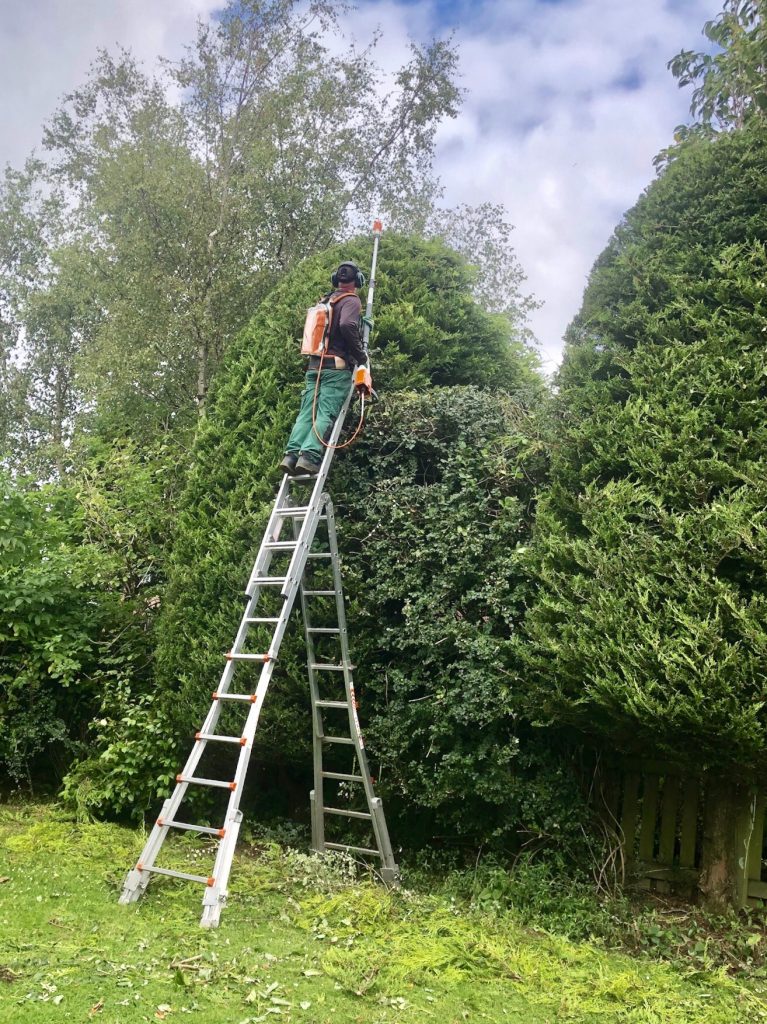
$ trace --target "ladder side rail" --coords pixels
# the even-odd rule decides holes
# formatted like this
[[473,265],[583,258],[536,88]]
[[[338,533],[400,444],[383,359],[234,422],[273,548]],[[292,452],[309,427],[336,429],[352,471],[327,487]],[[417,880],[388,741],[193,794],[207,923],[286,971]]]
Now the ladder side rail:
[[[230,649],[231,653],[240,653],[243,648],[251,626],[249,621],[257,607],[262,588],[257,583],[258,576],[254,575],[251,579],[256,581],[251,588],[251,593]],[[227,674],[229,669],[233,670],[234,662],[228,661],[219,683],[218,692],[227,692],[233,671]],[[267,551],[268,557],[263,567],[264,574],[269,566],[273,553]],[[273,639],[270,644],[269,653],[274,649],[276,651]]]
[[[242,733],[242,739],[246,741],[240,750],[224,823],[224,836],[219,844],[212,871],[213,884],[207,888],[203,898],[203,912],[200,924],[205,927],[217,927],[221,911],[226,903],[228,892],[228,882],[243,814],[239,809],[262,706],[273,674],[274,661],[264,663],[255,694],[255,700],[251,705]],[[286,619],[291,613],[287,607],[284,611]]]
[[[313,736],[313,768],[314,788],[310,796],[312,835],[312,848],[319,853],[325,849],[323,808],[324,800],[322,751],[322,739],[324,735],[324,727],[320,710],[317,704],[320,696],[316,671],[313,666],[316,661],[315,647],[311,632],[311,621],[308,604],[304,591],[304,577],[303,573],[299,589],[299,596],[307,657],[307,668],[311,700]],[[294,523],[294,535],[298,534],[298,526]],[[324,508],[327,503],[327,496],[324,496]]]
[[336,615],[340,632],[341,656],[345,688],[350,720],[350,733],[355,742],[356,751],[366,797],[369,804],[375,796],[362,733],[357,712],[349,645],[342,576],[333,503],[329,499],[326,506],[328,538],[331,555],[331,567],[335,593]]
[[129,871],[124,883],[123,889],[118,902],[122,904],[129,904],[138,900],[143,894],[147,887],[151,877],[149,869],[153,866],[169,830],[168,826],[159,824],[165,820],[172,820],[182,801],[188,787],[187,783],[177,783],[172,794],[163,804],[159,815],[145,844],[136,866]]
[[253,597],[253,587],[258,576],[263,575],[271,560],[272,553],[266,546],[269,542],[278,541],[284,520],[279,514],[279,509],[284,508],[285,500],[289,495],[289,477],[284,474],[266,526],[262,540],[245,592],[249,597]]
[[343,670],[349,713],[350,732],[353,739],[364,790],[371,817],[371,822],[382,864],[382,874],[386,882],[395,883],[399,873],[394,859],[381,799],[375,795],[370,769],[358,716],[351,664],[341,569],[333,504],[328,498],[326,505],[327,526],[336,601],[337,616],[340,632]]
[[[166,820],[174,820],[187,792],[188,783],[178,781],[171,795],[164,803],[159,816],[145,845],[138,863],[142,864],[143,870],[133,869],[128,873],[120,903],[128,903],[137,900],[145,890],[150,879],[150,873],[170,828],[156,823]],[[282,521],[275,516],[275,510],[282,505],[289,492],[289,480],[284,476],[251,576],[252,581],[267,568],[273,553],[264,547],[268,540],[278,538]],[[240,652],[249,629],[248,619],[258,604],[261,587],[251,587],[251,593],[239,626],[232,650]],[[208,743],[196,739],[180,774],[182,778],[193,776]],[[200,730],[204,734],[213,734],[221,714],[222,704],[221,700],[213,700]],[[221,694],[228,693],[235,674],[236,662],[229,660],[224,668],[216,692]],[[232,795],[237,794],[236,806],[231,814],[232,797],[227,813],[227,823],[231,816],[233,823],[239,806],[239,795],[236,788]],[[273,641],[270,644],[270,650],[275,646]]]
[[[202,927],[213,927],[217,925],[228,895],[228,882],[242,818],[239,808],[261,710],[272,677],[276,654],[279,649],[300,588],[301,576],[294,578],[288,573],[283,602],[270,646],[270,658],[263,666],[242,734],[245,743],[241,748],[233,781],[234,787],[230,796],[224,826],[224,836],[219,844],[212,873],[213,884],[207,887],[203,899]],[[304,535],[306,544],[310,547],[322,515],[325,495],[317,491],[316,485],[299,533]],[[298,563],[299,571],[303,575],[309,551],[297,546],[292,561]],[[332,458],[333,449],[327,449],[326,458],[328,465]]]
[[[213,873],[214,884],[205,890],[202,925],[215,926],[227,896],[227,886],[237,835],[242,818],[239,805],[261,707],[273,670],[273,659],[263,665],[255,697],[242,734],[246,741],[240,752],[234,780],[234,788],[230,796],[224,826],[225,834],[218,848]],[[168,833],[168,827],[156,823],[145,846],[139,861],[143,869],[133,868],[126,880],[121,902],[132,902],[141,896],[150,879],[150,871]],[[164,803],[158,821],[174,820],[188,788],[188,783],[178,782],[170,798]],[[292,595],[284,601],[270,646],[270,653],[278,651],[293,604],[297,587],[293,587]],[[262,589],[256,582],[243,615],[232,651],[241,649],[249,627],[247,620],[256,606]],[[266,548],[266,559],[260,558],[269,539],[276,539],[283,523],[273,515],[257,559],[252,579],[257,581],[257,566],[267,567],[273,553]],[[181,774],[182,779],[191,776],[206,747],[206,741],[197,740],[194,744]],[[222,701],[213,700],[200,732],[208,734],[213,732],[220,716]],[[229,660],[223,670],[217,693],[227,693],[234,677],[236,662]],[[282,506],[289,493],[289,480],[285,475],[275,503],[275,510]],[[315,515],[307,515],[316,531],[320,511]]]

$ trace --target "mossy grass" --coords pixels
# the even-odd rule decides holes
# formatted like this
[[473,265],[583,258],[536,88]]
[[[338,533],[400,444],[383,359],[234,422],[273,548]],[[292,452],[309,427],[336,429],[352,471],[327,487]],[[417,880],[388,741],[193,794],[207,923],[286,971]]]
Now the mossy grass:
[[[0,807],[0,987],[0,1020],[14,1023],[99,1020],[110,1024],[187,1019],[205,1024],[255,1024],[262,1021],[314,1022],[513,1021],[546,1024],[562,1021],[638,1024],[719,1024],[767,1020],[767,1005],[753,988],[720,972],[703,972],[626,955],[524,926],[513,913],[485,914],[439,890],[429,895],[404,890],[387,892],[371,879],[357,878],[344,858],[319,858],[266,843],[242,851],[235,862],[230,903],[216,932],[199,928],[200,890],[195,886],[158,879],[143,900],[130,908],[116,905],[124,870],[136,858],[144,838],[140,831],[107,824],[79,823],[53,806]],[[212,857],[208,843],[184,840],[170,844],[173,863],[203,874]]]

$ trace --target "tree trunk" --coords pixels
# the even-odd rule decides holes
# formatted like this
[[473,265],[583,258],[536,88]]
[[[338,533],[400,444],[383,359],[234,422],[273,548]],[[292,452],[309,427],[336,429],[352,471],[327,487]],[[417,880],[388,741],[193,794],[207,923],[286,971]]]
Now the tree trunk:
[[54,448],[55,467],[59,478],[63,477],[64,473],[63,450],[64,424],[66,413],[66,404],[64,396],[65,386],[62,381],[62,370],[58,367],[55,377],[54,400],[54,411],[52,427],[52,437]]
[[714,912],[722,913],[737,907],[737,825],[745,798],[745,792],[730,780],[709,777],[707,782],[703,826],[702,862],[699,887],[704,905]]
[[208,346],[205,337],[200,337],[197,350],[197,391],[196,398],[198,415],[200,418],[204,417],[208,382]]

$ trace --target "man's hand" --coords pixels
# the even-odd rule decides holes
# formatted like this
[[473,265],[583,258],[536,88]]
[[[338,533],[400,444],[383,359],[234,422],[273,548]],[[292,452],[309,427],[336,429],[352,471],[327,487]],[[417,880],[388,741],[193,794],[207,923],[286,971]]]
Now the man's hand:
[[357,393],[369,398],[372,393],[372,378],[368,366],[364,365],[360,365],[355,368],[354,375],[354,385]]

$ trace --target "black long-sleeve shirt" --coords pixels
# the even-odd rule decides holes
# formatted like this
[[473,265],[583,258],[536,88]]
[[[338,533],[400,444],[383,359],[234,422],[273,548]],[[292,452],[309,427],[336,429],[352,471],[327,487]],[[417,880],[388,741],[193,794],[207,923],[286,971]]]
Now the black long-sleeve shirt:
[[[337,302],[334,306],[327,354],[340,357],[346,360],[347,365],[359,365],[365,363],[366,359],[362,344],[359,327],[361,308],[361,301],[355,292],[345,293],[349,296]],[[333,293],[332,297],[338,296],[342,292],[338,290]]]

